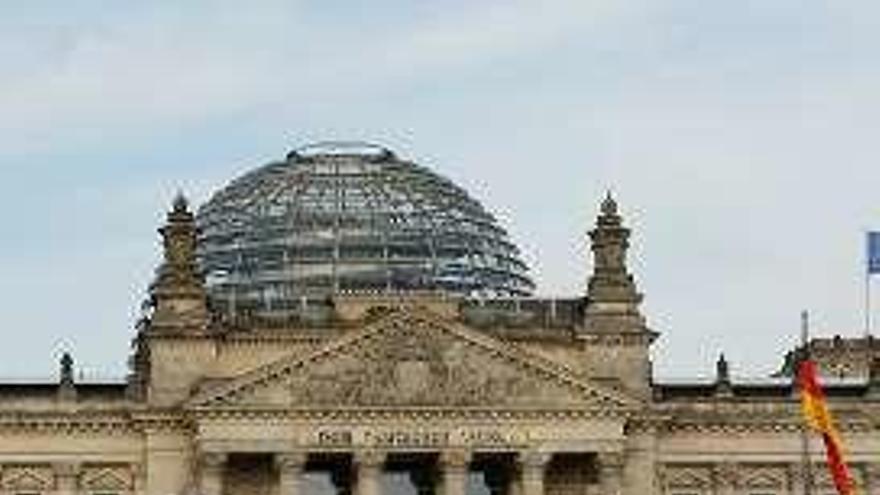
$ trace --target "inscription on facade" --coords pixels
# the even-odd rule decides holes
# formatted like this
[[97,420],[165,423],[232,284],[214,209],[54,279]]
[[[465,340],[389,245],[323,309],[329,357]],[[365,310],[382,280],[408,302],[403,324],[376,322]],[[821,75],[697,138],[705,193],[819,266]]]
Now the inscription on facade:
[[324,447],[349,447],[356,446],[432,448],[450,446],[481,446],[490,447],[519,446],[529,442],[529,432],[490,428],[460,428],[442,429],[438,428],[414,429],[323,428],[316,431],[310,443]]

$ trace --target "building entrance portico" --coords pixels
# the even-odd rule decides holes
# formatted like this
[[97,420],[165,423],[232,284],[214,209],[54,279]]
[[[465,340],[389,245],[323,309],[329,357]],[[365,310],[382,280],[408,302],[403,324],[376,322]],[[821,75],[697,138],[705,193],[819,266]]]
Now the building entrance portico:
[[203,454],[198,488],[202,495],[545,495],[585,495],[615,493],[613,484],[605,484],[598,474],[602,469],[599,456],[587,453],[485,452],[443,451],[437,452],[392,452],[366,451],[348,453],[216,454]]
[[[586,381],[535,356],[463,328],[434,311],[420,307],[398,307],[385,311],[373,324],[306,355],[291,355],[194,395],[188,406],[197,424],[196,446],[204,459],[199,484],[204,495],[541,495],[588,495],[608,479],[613,494],[620,483],[599,460],[624,451],[624,427],[632,404],[631,399],[613,390]],[[262,478],[236,473],[243,465],[263,470]],[[223,468],[216,467],[218,457],[227,460]],[[246,463],[248,456],[263,459]],[[260,482],[238,480],[260,478]]]

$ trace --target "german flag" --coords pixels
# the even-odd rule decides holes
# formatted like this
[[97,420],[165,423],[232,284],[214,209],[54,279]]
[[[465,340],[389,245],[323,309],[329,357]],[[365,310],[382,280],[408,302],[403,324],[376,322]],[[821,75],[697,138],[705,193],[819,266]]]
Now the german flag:
[[821,435],[825,445],[827,462],[833,481],[839,495],[856,495],[856,488],[844,458],[841,440],[832,420],[824,393],[819,383],[816,363],[808,358],[801,362],[798,371],[798,382],[800,387],[802,411],[807,424]]

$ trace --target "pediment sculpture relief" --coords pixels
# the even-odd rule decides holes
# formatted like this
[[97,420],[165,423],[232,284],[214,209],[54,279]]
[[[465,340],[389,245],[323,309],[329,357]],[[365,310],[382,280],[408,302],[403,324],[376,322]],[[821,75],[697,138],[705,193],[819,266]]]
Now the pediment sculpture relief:
[[273,370],[266,370],[263,375],[210,399],[210,403],[258,403],[296,407],[365,406],[520,406],[524,407],[594,405],[621,406],[622,400],[612,395],[606,395],[552,369],[538,365],[519,355],[519,351],[483,335],[471,336],[459,329],[450,328],[435,320],[396,314],[388,317],[363,333],[296,362],[276,363]]

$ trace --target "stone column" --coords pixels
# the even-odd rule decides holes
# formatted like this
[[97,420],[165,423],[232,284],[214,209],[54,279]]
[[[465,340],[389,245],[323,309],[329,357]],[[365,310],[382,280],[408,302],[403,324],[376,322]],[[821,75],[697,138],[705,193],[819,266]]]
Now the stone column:
[[304,470],[307,459],[307,454],[302,452],[292,452],[288,453],[279,453],[274,455],[274,462],[279,474],[279,495],[302,495],[302,474]]
[[59,463],[54,465],[55,476],[56,480],[56,491],[57,495],[77,495],[79,488],[78,480],[79,476],[79,465],[75,463],[68,463]]
[[545,475],[546,466],[549,461],[552,454],[534,451],[521,452],[518,459],[520,467],[521,481],[521,495],[544,495]]
[[378,451],[360,451],[355,453],[354,458],[354,462],[356,473],[356,483],[354,495],[382,495],[381,491],[381,480],[382,470],[385,460],[385,453]]
[[621,495],[622,493],[625,457],[622,452],[602,452],[597,455],[599,474],[599,481],[601,489],[603,495]]
[[200,495],[222,495],[223,489],[223,476],[227,458],[226,453],[203,453],[200,460],[199,483],[199,487]]
[[470,458],[470,452],[463,450],[454,450],[452,451],[445,451],[441,453],[439,461],[441,470],[442,480],[443,495],[466,495]]

